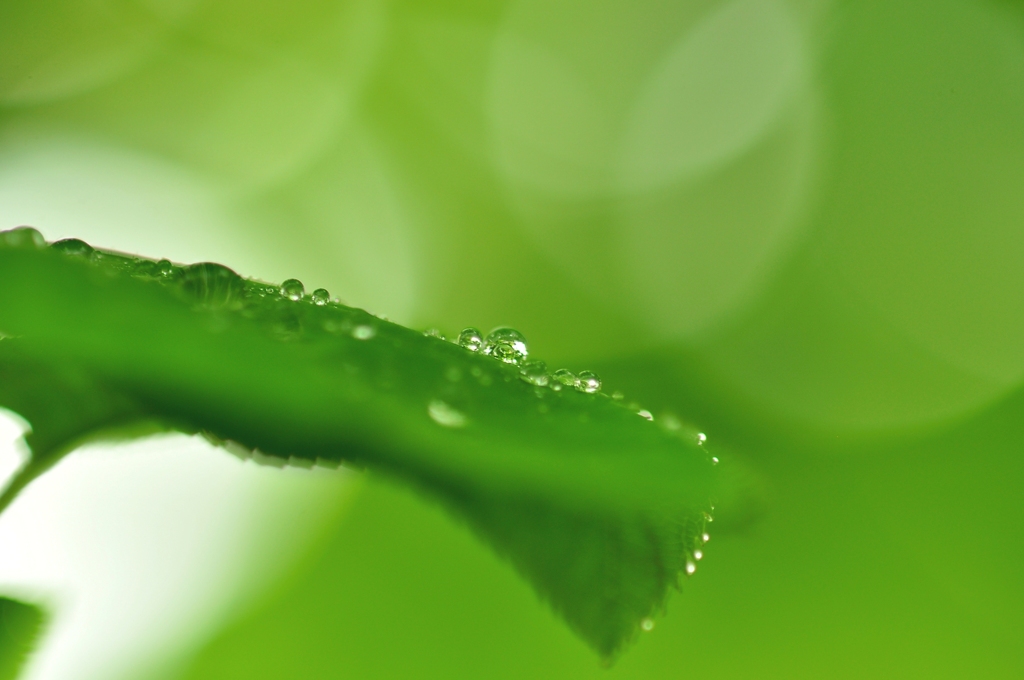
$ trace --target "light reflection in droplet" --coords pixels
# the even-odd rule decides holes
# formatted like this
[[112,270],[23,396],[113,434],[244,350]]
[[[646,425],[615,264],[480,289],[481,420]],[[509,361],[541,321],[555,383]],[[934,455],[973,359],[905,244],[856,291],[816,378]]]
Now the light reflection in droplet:
[[434,421],[443,426],[453,428],[460,428],[465,426],[468,421],[467,417],[462,413],[442,400],[434,399],[429,402],[428,407],[428,413]]

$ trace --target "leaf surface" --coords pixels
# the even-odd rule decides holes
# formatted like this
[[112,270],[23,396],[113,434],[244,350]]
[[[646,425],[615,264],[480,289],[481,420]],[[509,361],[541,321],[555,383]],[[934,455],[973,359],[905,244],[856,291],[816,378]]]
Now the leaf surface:
[[82,441],[96,436],[134,436],[160,428],[205,433],[231,450],[272,464],[360,466],[399,478],[441,501],[528,579],[542,597],[600,654],[609,659],[634,635],[643,620],[658,613],[681,572],[691,571],[708,520],[715,479],[712,458],[692,435],[658,426],[604,394],[532,384],[523,379],[519,367],[334,302],[282,295],[278,287],[241,278],[223,266],[206,263],[182,267],[64,244],[54,248],[8,236],[0,255],[0,402],[30,421],[32,458],[0,503]]

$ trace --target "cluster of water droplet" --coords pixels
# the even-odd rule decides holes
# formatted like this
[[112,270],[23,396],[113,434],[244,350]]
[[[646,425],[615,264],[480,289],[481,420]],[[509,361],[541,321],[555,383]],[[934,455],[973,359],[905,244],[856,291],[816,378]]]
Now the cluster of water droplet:
[[[177,265],[165,259],[156,261],[96,248],[80,239],[70,238],[50,243],[49,248],[68,257],[87,262],[113,275],[125,275],[166,285],[175,290],[202,309],[218,311],[238,311],[244,317],[263,321],[277,337],[294,340],[313,327],[335,335],[343,334],[358,340],[370,340],[378,333],[373,315],[339,305],[325,288],[318,288],[308,295],[302,282],[297,279],[289,279],[278,285],[244,279],[231,269],[220,264],[205,262],[188,265]],[[20,227],[0,232],[0,247],[15,248],[43,248],[48,245],[42,234],[32,227]],[[307,307],[333,307],[335,314],[327,318],[313,320],[307,317]]]
[[[69,238],[50,243],[50,249],[69,257],[89,262],[115,274],[124,274],[172,286],[205,310],[240,310],[243,316],[268,318],[273,331],[283,339],[297,338],[303,330],[303,311],[307,306],[335,308],[337,314],[317,321],[319,328],[333,335],[345,335],[359,341],[372,340],[378,333],[375,317],[337,304],[326,289],[320,287],[307,296],[303,283],[297,279],[289,279],[277,285],[244,279],[231,269],[220,264],[205,262],[182,266],[165,259],[155,261],[95,248],[81,239]],[[563,367],[550,372],[545,362],[529,359],[529,347],[523,334],[510,327],[497,327],[485,336],[476,328],[468,327],[453,341],[468,351],[487,356],[505,365],[519,368],[519,378],[534,387],[540,397],[547,389],[555,392],[570,389],[586,394],[600,394],[602,387],[601,379],[591,371],[573,372]],[[0,247],[17,248],[44,248],[47,244],[42,234],[32,227],[19,227],[0,232]],[[466,421],[453,416],[455,410],[439,401],[429,410],[431,417],[447,427],[461,427]],[[683,437],[694,437],[700,446],[706,439],[703,433],[684,432],[674,418],[666,415],[659,424]],[[634,403],[626,403],[621,392],[616,391],[607,396],[647,420],[656,420],[651,412]],[[491,375],[475,366],[470,372],[484,386],[494,381]],[[424,335],[445,341],[445,337],[438,329],[429,329]],[[697,549],[693,560],[699,560],[702,553]],[[539,408],[546,413],[548,404],[541,403]],[[711,457],[710,461],[716,465],[719,459]]]
[[[316,306],[326,306],[332,302],[329,292],[323,288],[316,289],[307,298],[304,285],[298,279],[288,279],[279,286],[244,279],[231,269],[220,264],[205,262],[182,266],[165,259],[155,261],[95,248],[81,239],[69,238],[54,242],[49,246],[54,250],[70,257],[80,258],[117,272],[173,284],[196,299],[203,306],[215,308],[245,305],[246,300],[278,298],[293,302],[307,301]],[[47,243],[38,231],[30,227],[20,227],[0,233],[0,246],[17,247],[44,247]]]
[[[556,392],[569,388],[588,394],[601,393],[602,382],[598,375],[591,371],[583,371],[577,374],[564,367],[550,372],[545,362],[538,360],[529,360],[529,350],[525,337],[517,330],[507,327],[496,328],[485,336],[476,327],[466,327],[454,341],[468,351],[491,357],[503,363],[519,367],[520,378],[525,382],[538,388],[546,387]],[[666,415],[660,423],[664,429],[702,446],[706,440],[704,433],[682,427],[681,423],[671,415]],[[634,403],[621,404],[649,422],[655,420],[654,413]],[[426,336],[444,340],[445,336],[435,327],[424,332]],[[613,401],[623,403],[624,395],[616,390],[609,395]],[[718,458],[712,456],[708,458],[712,464],[718,464]]]
[[[521,332],[509,327],[498,327],[485,336],[477,328],[467,327],[457,336],[456,343],[468,351],[475,352],[491,357],[505,364],[518,366],[522,380],[537,387],[548,387],[557,392],[568,386],[584,393],[593,394],[600,392],[602,385],[600,378],[592,371],[584,371],[577,375],[564,368],[549,373],[545,362],[537,360],[529,361],[529,345]],[[424,335],[444,339],[443,335],[435,329],[430,329]]]
[[[705,546],[711,540],[706,526],[714,520],[710,512],[700,512],[694,519],[687,521],[683,531],[684,554],[680,572],[688,578],[696,573],[698,564],[704,557]],[[639,627],[642,632],[651,632],[656,625],[650,614],[639,621]],[[709,509],[714,511],[714,505],[710,505]]]

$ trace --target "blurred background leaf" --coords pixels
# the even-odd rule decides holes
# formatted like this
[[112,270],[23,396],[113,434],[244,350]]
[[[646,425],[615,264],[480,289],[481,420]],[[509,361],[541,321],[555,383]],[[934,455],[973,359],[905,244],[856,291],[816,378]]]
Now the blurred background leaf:
[[43,614],[37,607],[7,598],[0,598],[0,677],[4,680],[15,680],[26,659],[31,652],[43,626]]

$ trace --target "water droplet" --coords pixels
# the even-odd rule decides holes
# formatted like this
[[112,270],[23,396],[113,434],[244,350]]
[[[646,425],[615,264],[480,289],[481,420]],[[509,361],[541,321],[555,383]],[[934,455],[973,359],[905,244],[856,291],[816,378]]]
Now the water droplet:
[[281,284],[280,289],[280,294],[284,297],[290,300],[295,301],[301,300],[305,293],[304,285],[298,279],[288,279]]
[[576,389],[589,394],[596,393],[600,391],[602,384],[600,378],[594,373],[590,371],[583,371],[577,376]]
[[132,275],[137,277],[162,278],[162,274],[160,268],[159,263],[150,260],[140,259],[135,264]]
[[710,534],[706,532],[702,534],[701,538],[702,542],[706,544],[710,539]]
[[620,391],[616,390],[610,395],[613,400],[620,401],[624,398],[625,394]]
[[706,522],[710,523],[713,522],[713,516],[706,512],[703,513],[703,518]]
[[0,232],[0,244],[10,247],[23,248],[40,248],[46,245],[45,239],[41,233],[33,227],[23,226],[9,230]]
[[446,340],[445,336],[439,329],[435,328],[431,328],[423,332],[424,336],[429,337],[436,338],[442,340]]
[[650,618],[644,618],[641,622],[640,626],[643,631],[648,632],[652,631],[654,629],[655,625],[654,621]]
[[324,306],[328,304],[330,300],[330,295],[329,291],[323,288],[318,288],[311,293],[311,298],[315,305],[320,306]]
[[220,264],[205,262],[191,265],[185,268],[181,283],[182,287],[196,298],[201,304],[213,307],[219,307],[229,304],[244,292],[244,280],[232,270]]
[[695,563],[691,560],[687,560],[685,567],[686,575],[690,576],[694,574],[697,568]]
[[695,560],[700,561],[703,557],[703,552],[699,549],[694,551],[693,555]]
[[460,428],[465,426],[468,421],[467,417],[462,413],[443,401],[436,399],[428,403],[428,413],[433,420],[442,426],[454,428]]
[[713,465],[717,465],[719,462],[719,461],[718,457],[713,457],[712,456],[711,461]]
[[322,326],[324,330],[330,333],[343,333],[348,332],[351,327],[351,321],[346,318],[344,319],[327,319],[323,322]]
[[169,277],[175,273],[175,267],[168,259],[162,259],[157,262],[157,266],[161,276],[165,277]]
[[541,361],[532,361],[524,364],[520,370],[520,378],[527,383],[540,387],[548,386],[549,378],[545,362]]
[[525,337],[513,328],[505,327],[498,327],[490,332],[484,342],[483,353],[493,357],[505,363],[518,365],[528,357],[528,349]]
[[705,434],[701,432],[697,434],[697,439],[698,445],[702,445],[705,442],[707,438]]
[[664,414],[659,420],[660,424],[667,430],[675,432],[681,429],[682,424],[678,418],[671,414]]
[[567,369],[562,368],[555,371],[551,376],[550,387],[556,391],[560,391],[564,386],[575,387],[577,384],[577,379],[576,375]]
[[375,336],[376,332],[375,328],[372,326],[360,324],[353,328],[352,333],[352,337],[359,340],[367,340],[371,339]]
[[87,257],[93,252],[93,248],[87,243],[79,239],[72,238],[63,239],[52,244],[51,248],[68,256]]
[[654,420],[653,414],[649,411],[645,409],[641,409],[637,411],[637,414],[646,419],[650,421]]
[[471,327],[466,327],[460,334],[458,338],[458,344],[464,348],[474,352],[479,351],[483,346],[484,341],[482,334],[478,329]]

